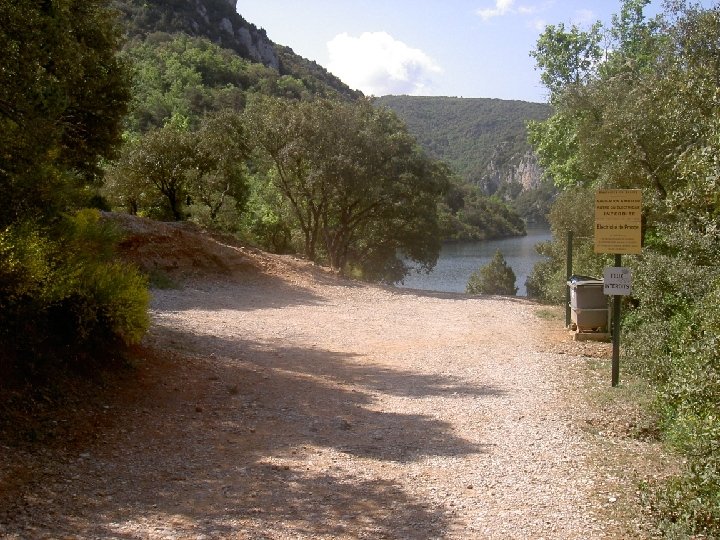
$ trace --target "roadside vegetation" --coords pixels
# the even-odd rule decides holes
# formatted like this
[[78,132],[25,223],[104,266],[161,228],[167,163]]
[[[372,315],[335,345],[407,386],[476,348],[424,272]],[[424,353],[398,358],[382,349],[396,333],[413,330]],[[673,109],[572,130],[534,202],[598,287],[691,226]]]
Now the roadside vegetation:
[[138,342],[148,326],[147,310],[148,296],[146,279],[133,268],[114,257],[115,232],[101,220],[98,210],[83,209],[96,203],[103,161],[113,158],[121,142],[122,123],[130,93],[129,71],[116,55],[121,35],[103,2],[91,0],[36,4],[0,1],[0,54],[4,63],[0,75],[0,215],[0,381],[38,379],[42,373],[67,371],[92,366],[100,349],[105,360],[124,346]]
[[649,382],[655,396],[653,407],[663,439],[683,456],[686,463],[683,474],[661,485],[651,486],[648,499],[667,538],[720,537],[720,332],[720,160],[720,92],[720,5],[704,8],[681,1],[667,1],[661,14],[650,19],[643,14],[648,0],[624,0],[609,29],[597,24],[588,29],[548,25],[533,52],[556,113],[547,120],[530,124],[530,137],[546,173],[562,191],[549,217],[555,239],[539,248],[549,259],[539,264],[528,281],[528,291],[537,298],[560,303],[564,295],[566,232],[574,232],[574,273],[600,276],[603,267],[613,265],[609,257],[593,254],[593,202],[596,188],[635,188],[643,191],[643,254],[624,257],[623,264],[633,268],[633,295],[624,308],[624,367]]
[[510,266],[508,265],[501,252],[497,250],[492,259],[488,264],[483,266],[471,274],[466,289],[467,294],[491,294],[515,296],[518,289],[515,284],[516,282],[516,276]]

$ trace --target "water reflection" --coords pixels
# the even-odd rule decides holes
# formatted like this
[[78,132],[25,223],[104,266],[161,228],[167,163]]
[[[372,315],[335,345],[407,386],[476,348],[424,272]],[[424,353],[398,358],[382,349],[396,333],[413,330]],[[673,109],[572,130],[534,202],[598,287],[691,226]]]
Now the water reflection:
[[546,228],[528,228],[528,234],[524,237],[478,242],[465,242],[444,244],[438,262],[434,270],[428,275],[412,272],[399,287],[442,292],[464,292],[470,275],[480,267],[489,263],[496,250],[500,250],[517,277],[518,296],[526,296],[525,282],[535,263],[543,258],[535,252],[535,244],[551,240],[551,232]]

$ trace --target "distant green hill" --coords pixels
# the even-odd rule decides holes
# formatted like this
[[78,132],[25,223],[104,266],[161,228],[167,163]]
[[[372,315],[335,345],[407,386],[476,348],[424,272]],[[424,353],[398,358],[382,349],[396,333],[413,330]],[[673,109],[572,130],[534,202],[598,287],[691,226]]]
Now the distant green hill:
[[521,183],[525,190],[537,186],[540,181],[540,170],[536,167],[527,138],[526,126],[527,120],[543,120],[550,116],[552,109],[546,104],[479,98],[384,96],[377,99],[377,103],[393,110],[404,120],[423,148],[436,158],[446,161],[465,180],[480,187],[486,194],[493,194],[506,183]]

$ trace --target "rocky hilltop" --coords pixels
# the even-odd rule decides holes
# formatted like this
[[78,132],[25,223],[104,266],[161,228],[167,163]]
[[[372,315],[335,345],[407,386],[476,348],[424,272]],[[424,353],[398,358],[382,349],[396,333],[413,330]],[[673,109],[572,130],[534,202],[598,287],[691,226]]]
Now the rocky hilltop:
[[324,86],[348,98],[360,97],[361,93],[352,90],[339,79],[313,61],[300,57],[291,48],[274,43],[267,35],[266,31],[245,20],[237,11],[235,0],[113,0],[114,7],[120,12],[124,30],[129,39],[144,39],[155,33],[184,34],[208,39],[248,60],[263,64],[276,70],[282,75],[290,75],[303,80],[307,86],[318,90],[319,95],[324,93],[320,88]]

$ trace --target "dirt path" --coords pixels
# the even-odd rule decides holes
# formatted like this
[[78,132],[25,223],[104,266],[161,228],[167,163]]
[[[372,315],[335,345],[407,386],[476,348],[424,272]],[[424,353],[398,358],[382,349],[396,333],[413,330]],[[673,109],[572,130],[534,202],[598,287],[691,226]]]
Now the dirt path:
[[0,496],[0,538],[288,539],[381,538],[432,539],[558,539],[625,538],[627,533],[606,516],[615,499],[598,487],[600,473],[589,458],[596,451],[576,425],[578,403],[570,397],[578,372],[570,357],[550,351],[559,338],[556,325],[536,317],[537,306],[520,299],[476,298],[359,286],[316,275],[268,275],[246,280],[203,280],[179,289],[154,291],[152,328],[131,387],[111,395],[95,417],[94,438],[51,450],[37,469],[27,470],[12,502]]

